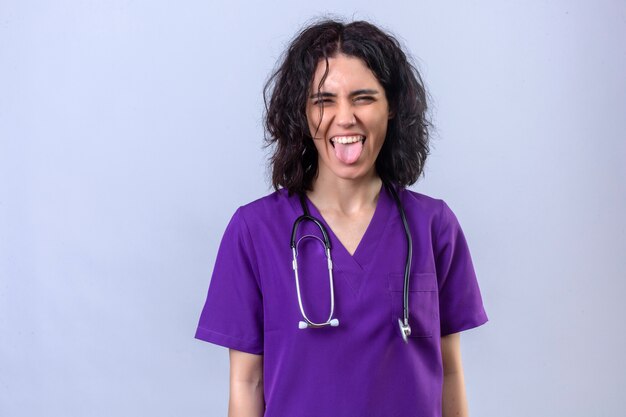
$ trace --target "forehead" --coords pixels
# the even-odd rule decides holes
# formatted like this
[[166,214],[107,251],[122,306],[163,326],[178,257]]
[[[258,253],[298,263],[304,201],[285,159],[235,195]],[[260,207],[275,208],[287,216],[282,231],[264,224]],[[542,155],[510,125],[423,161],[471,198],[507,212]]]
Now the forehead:
[[[335,90],[347,90],[367,88],[382,88],[376,77],[363,60],[359,58],[342,54],[338,54],[328,58],[328,72],[320,89],[326,91]],[[310,87],[312,91],[317,91],[326,70],[326,60],[322,59],[317,64]]]

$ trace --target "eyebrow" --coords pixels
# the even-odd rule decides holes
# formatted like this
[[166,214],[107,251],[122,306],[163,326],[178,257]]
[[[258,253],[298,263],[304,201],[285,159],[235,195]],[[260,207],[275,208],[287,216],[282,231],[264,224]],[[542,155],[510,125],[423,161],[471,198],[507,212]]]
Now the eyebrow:
[[[375,95],[379,93],[378,90],[370,89],[361,89],[353,91],[348,96],[352,97],[365,94],[370,95]],[[327,92],[319,92],[321,93],[317,93],[311,94],[310,99],[314,99],[322,97],[336,97],[337,95],[333,93]]]

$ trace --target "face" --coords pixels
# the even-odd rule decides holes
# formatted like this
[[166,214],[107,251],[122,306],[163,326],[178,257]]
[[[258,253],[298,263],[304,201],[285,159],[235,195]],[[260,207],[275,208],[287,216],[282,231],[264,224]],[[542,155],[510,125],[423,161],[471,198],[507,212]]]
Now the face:
[[[320,177],[329,175],[344,179],[362,179],[375,175],[375,162],[385,139],[390,112],[384,89],[373,73],[361,59],[340,54],[328,59],[328,74],[320,90],[321,96],[317,94],[319,83],[325,71],[326,65],[324,59],[318,63],[311,86],[306,108],[306,113],[309,127],[318,155],[318,168]],[[323,116],[319,113],[323,104]]]

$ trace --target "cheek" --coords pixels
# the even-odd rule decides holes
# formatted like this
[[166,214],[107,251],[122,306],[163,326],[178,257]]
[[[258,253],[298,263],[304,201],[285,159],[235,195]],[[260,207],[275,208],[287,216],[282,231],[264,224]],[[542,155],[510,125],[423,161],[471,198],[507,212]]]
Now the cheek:
[[371,121],[371,130],[376,133],[378,140],[382,142],[386,135],[388,127],[388,115],[384,113],[379,112],[375,112],[370,119]]

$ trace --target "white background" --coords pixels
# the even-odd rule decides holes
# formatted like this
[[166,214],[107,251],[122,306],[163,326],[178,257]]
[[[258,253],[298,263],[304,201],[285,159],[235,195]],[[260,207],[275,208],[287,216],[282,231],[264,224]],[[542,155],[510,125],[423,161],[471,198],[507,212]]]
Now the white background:
[[445,200],[458,216],[469,242],[490,322],[463,335],[462,343],[471,413],[475,416],[618,416],[626,407],[625,319],[626,237],[626,4],[622,1],[386,1],[240,2],[140,0],[40,1],[0,0],[0,416],[225,416],[228,388],[228,350],[193,339],[221,234],[235,208],[269,192],[262,126],[262,87],[281,52],[296,30],[311,18],[329,12],[350,18],[368,19],[394,32],[415,57],[431,96],[435,133],[424,177],[412,189]]

